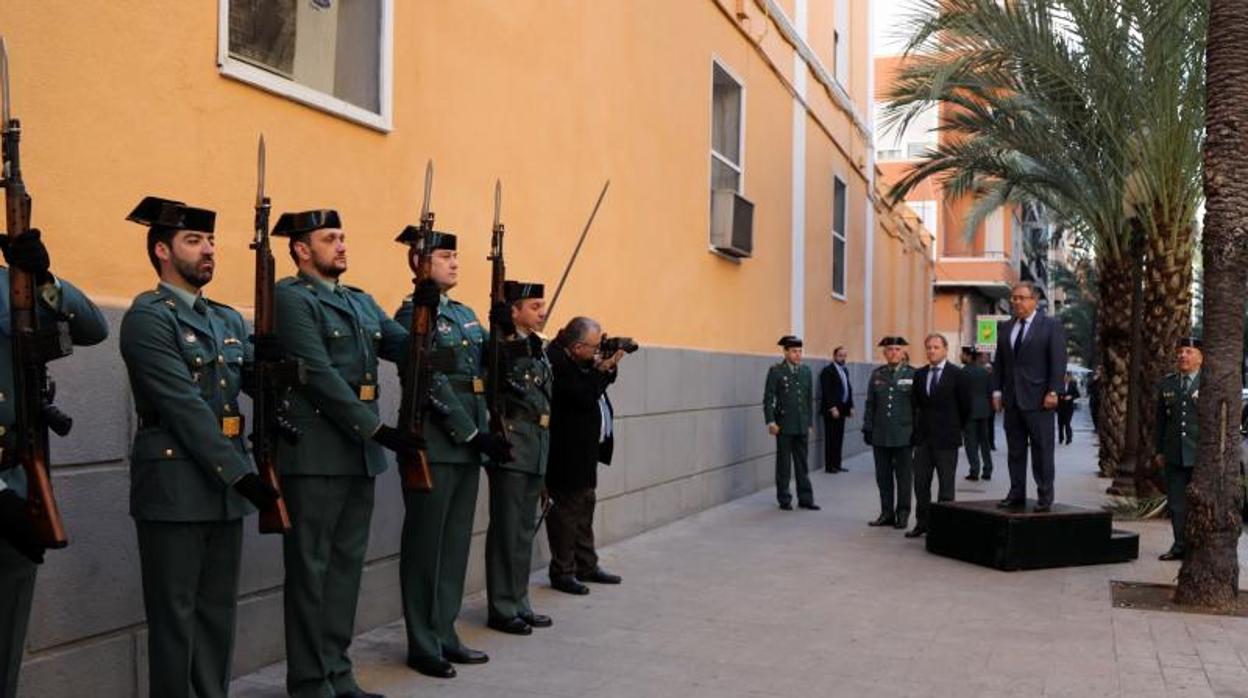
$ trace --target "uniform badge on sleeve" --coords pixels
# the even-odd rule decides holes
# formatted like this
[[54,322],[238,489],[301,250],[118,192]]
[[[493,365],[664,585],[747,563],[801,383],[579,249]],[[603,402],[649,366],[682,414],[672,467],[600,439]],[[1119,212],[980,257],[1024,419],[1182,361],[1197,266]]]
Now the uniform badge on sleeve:
[[197,342],[197,337],[193,332],[189,331],[185,334],[184,338],[187,343],[193,343]]

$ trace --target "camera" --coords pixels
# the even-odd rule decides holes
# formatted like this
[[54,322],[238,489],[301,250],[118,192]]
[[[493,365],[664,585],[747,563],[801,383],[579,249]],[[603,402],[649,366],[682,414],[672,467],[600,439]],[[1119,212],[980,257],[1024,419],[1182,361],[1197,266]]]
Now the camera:
[[613,355],[618,351],[622,351],[628,354],[634,353],[640,348],[636,341],[629,337],[609,337],[604,334],[601,341],[600,348],[600,352],[602,356],[607,357]]

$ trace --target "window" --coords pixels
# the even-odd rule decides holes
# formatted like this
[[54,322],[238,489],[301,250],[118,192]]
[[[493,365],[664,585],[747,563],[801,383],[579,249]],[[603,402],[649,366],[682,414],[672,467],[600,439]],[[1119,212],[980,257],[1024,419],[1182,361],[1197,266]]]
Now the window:
[[834,178],[832,230],[832,293],[834,297],[844,299],[846,295],[846,234],[847,212],[847,191],[846,184],[838,176]]
[[877,143],[877,159],[882,161],[897,160],[913,160],[922,158],[928,150],[937,148],[938,109],[930,108],[920,113],[911,120],[904,132],[899,133],[896,124],[885,127],[884,119],[885,103],[877,102],[875,108],[875,120]]
[[217,59],[222,74],[379,130],[391,129],[392,0],[219,0],[220,40]]
[[835,7],[833,39],[834,47],[834,76],[837,82],[843,87],[848,88],[849,80],[849,48],[850,0],[835,0]]
[[716,61],[713,65],[711,163],[711,190],[729,190],[739,193],[743,191],[743,161],[742,154],[743,132],[743,86]]

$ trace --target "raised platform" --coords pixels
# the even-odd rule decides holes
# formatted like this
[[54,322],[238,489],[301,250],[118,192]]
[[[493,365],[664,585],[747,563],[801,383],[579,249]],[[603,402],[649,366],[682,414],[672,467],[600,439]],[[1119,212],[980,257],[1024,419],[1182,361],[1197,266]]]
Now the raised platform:
[[1036,502],[1028,500],[1023,507],[1007,509],[998,508],[995,501],[940,502],[932,505],[926,538],[926,549],[931,553],[1003,570],[1034,569],[1133,561],[1138,555],[1138,536],[1130,532],[1114,530],[1110,512],[1055,503],[1050,512],[1038,513],[1033,511]]

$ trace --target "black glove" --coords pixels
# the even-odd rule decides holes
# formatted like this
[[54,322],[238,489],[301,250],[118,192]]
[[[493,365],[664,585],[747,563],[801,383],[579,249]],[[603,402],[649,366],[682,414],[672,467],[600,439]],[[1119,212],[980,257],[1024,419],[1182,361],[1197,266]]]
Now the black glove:
[[431,279],[426,279],[416,284],[412,298],[412,302],[414,306],[435,309],[439,306],[441,299],[441,290],[437,283]]
[[259,510],[264,511],[269,510],[278,500],[280,496],[277,490],[259,477],[257,473],[248,473],[233,484],[234,489],[251,503]]
[[39,539],[26,512],[26,501],[20,497],[11,489],[0,491],[0,536],[6,540],[19,552],[35,564],[42,564],[45,547]]
[[510,307],[505,302],[499,301],[491,305],[489,316],[490,325],[491,329],[498,328],[503,336],[510,336],[516,333],[516,326],[512,320]]
[[491,433],[478,432],[469,442],[477,451],[485,455],[495,464],[504,464],[513,460],[511,452],[512,446],[506,439]]
[[425,447],[423,440],[416,437],[407,432],[385,425],[381,425],[373,436],[373,440],[394,453],[411,454]]
[[543,354],[543,343],[541,338],[535,334],[529,334],[527,339],[531,357],[536,358],[540,358]]
[[41,232],[37,229],[30,229],[27,233],[14,238],[7,235],[0,236],[0,248],[8,265],[34,275],[37,283],[41,284],[51,282],[49,253],[41,240]]
[[865,444],[869,446],[873,446],[872,433],[871,431],[867,431],[863,430],[863,439]]
[[252,335],[251,339],[254,345],[254,354],[255,360],[259,362],[274,363],[280,362],[286,358],[286,354],[282,342],[278,336],[273,334],[267,334],[263,335]]

